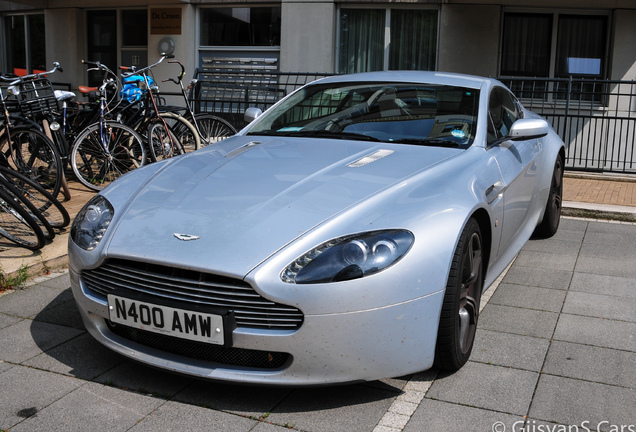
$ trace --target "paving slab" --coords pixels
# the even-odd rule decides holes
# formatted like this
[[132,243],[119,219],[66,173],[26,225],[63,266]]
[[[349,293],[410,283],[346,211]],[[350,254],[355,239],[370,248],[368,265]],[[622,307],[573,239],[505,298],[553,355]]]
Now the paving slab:
[[490,301],[492,304],[496,304],[531,309],[554,312],[560,312],[566,295],[565,291],[512,284],[503,283],[497,289]]
[[634,425],[635,420],[633,408],[636,404],[636,393],[633,389],[568,378],[552,376],[543,374],[540,378],[529,414],[529,418],[547,421],[563,425],[583,425],[585,421],[588,429],[605,431],[614,430],[611,425]]
[[515,263],[520,266],[567,271],[573,271],[577,261],[577,254],[573,254],[559,255],[547,252],[540,252],[523,249],[518,255]]
[[479,318],[479,328],[490,330],[549,339],[552,337],[559,315],[558,313],[492,304],[488,304],[482,313]]
[[155,432],[159,431],[166,432],[203,431],[244,432],[253,431],[256,421],[236,415],[213,410],[208,408],[191,405],[178,402],[168,401],[150,414],[129,430],[131,432]]
[[44,352],[76,337],[83,333],[82,331],[66,327],[29,320],[23,320],[15,324],[4,328],[0,330],[0,339],[4,348],[0,352],[0,360],[16,363],[24,362],[39,355]]
[[567,290],[570,285],[572,277],[572,271],[566,270],[559,270],[536,267],[526,267],[517,264],[512,266],[503,279],[503,283],[509,283],[518,285],[531,286],[542,288],[556,289],[563,290]]
[[22,320],[22,318],[17,317],[4,314],[5,313],[0,313],[0,330],[6,327],[13,325]]
[[469,406],[456,404],[430,399],[425,399],[410,420],[404,430],[406,432],[438,431],[451,432],[482,431],[490,431],[494,430],[495,425],[500,423],[507,426],[512,430],[512,425],[516,424],[523,425],[524,420],[523,416],[516,416],[490,410],[486,410]]
[[275,407],[267,418],[269,422],[279,425],[293,425],[296,429],[316,432],[332,432],[336,429],[344,431],[368,431],[373,430],[398,395],[395,391],[382,390],[362,385],[349,385],[324,388],[296,389]]
[[573,276],[570,291],[583,292],[597,294],[601,294],[629,298],[636,298],[636,289],[634,289],[634,279],[609,275],[600,275],[585,273],[575,273]]
[[636,322],[636,298],[627,298],[615,296],[596,294],[577,292],[572,291],[568,293],[563,309],[563,313],[617,320]]
[[114,432],[121,431],[127,431],[163,404],[164,400],[136,393],[89,382],[42,409],[37,414],[30,417],[10,430],[13,432],[50,432],[53,426],[56,430],[69,432],[104,431]]
[[135,391],[146,394],[151,394],[161,398],[168,399],[173,397],[193,382],[192,378],[149,367],[143,364],[128,360],[124,360],[114,367],[96,378],[95,381],[106,385]]
[[269,387],[240,386],[200,380],[196,380],[174,396],[173,400],[190,404],[207,407],[211,409],[228,412],[245,417],[258,419],[270,412],[286,397],[293,391],[289,388]]
[[549,344],[548,339],[525,336],[494,331],[479,328],[476,334],[476,338],[471,357],[472,361],[539,372],[542,367]]
[[554,340],[577,343],[634,352],[636,352],[636,323],[611,320],[582,316],[562,314],[559,319],[557,327],[554,334]]
[[469,406],[522,416],[527,414],[533,395],[535,385],[539,377],[538,373],[470,361],[454,374],[440,374],[431,387],[426,397]]
[[87,333],[85,333],[24,362],[23,364],[40,369],[67,375],[86,380],[92,380],[104,374],[124,362],[124,358],[103,346]]
[[624,387],[636,388],[636,375],[633,370],[636,365],[636,353],[567,342],[554,341],[550,346],[543,369],[544,373]]
[[[84,384],[84,382],[73,378],[22,366],[17,365],[0,373],[0,423],[0,429],[5,430],[26,421],[26,419],[39,413],[48,406]],[[34,429],[27,428],[21,430],[33,431]],[[85,409],[85,405],[81,404],[82,409]],[[53,424],[49,424],[50,431]]]
[[64,295],[60,296],[60,291],[39,285],[35,285],[25,289],[21,289],[13,292],[8,295],[4,296],[0,304],[0,313],[8,314],[24,318],[33,318],[47,307],[53,307],[68,301],[68,297]]

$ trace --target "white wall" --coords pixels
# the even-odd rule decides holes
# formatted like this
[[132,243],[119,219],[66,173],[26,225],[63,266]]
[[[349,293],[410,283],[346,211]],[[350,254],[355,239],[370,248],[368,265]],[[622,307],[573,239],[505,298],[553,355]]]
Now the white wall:
[[280,70],[284,72],[322,72],[333,73],[335,66],[335,49],[336,7],[334,1],[326,1],[318,2],[298,0],[282,0],[281,50],[280,55]]
[[441,10],[441,18],[439,44],[439,71],[455,72],[486,76],[496,76],[498,72],[498,50],[500,29],[500,19],[501,10],[500,6],[465,5],[457,5],[443,4]]

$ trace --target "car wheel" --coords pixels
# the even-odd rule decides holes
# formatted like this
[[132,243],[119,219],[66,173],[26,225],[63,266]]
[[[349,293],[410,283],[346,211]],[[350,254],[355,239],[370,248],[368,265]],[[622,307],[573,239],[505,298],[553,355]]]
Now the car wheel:
[[534,232],[534,236],[538,237],[547,238],[552,237],[557,231],[559,226],[562,207],[563,181],[563,160],[561,156],[558,156],[554,167],[549,195],[545,210],[543,219]]
[[441,312],[437,340],[435,358],[435,365],[441,369],[454,371],[459,369],[468,361],[473,347],[479,312],[479,306],[483,284],[483,263],[484,255],[482,238],[479,226],[475,219],[470,219],[463,230],[452,262]]

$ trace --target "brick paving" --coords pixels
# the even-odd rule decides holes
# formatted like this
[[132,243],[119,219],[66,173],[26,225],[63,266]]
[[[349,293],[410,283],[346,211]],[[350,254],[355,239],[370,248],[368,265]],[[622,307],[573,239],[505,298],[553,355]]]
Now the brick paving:
[[627,206],[636,207],[636,176],[632,179],[619,180],[605,179],[597,179],[578,177],[570,177],[566,176],[564,179],[564,200],[567,201],[611,205]]

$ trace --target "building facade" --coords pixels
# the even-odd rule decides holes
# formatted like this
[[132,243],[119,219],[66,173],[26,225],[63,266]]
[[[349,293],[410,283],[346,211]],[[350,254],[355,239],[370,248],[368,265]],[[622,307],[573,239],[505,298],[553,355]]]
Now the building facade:
[[[483,0],[479,2],[466,0],[344,1],[281,0],[252,3],[239,0],[214,2],[203,0],[176,1],[101,0],[20,0],[15,2],[0,1],[1,72],[19,73],[50,69],[54,61],[60,62],[65,70],[54,81],[71,83],[73,88],[87,83],[88,77],[82,59],[102,62],[112,67],[134,65],[141,66],[158,60],[161,51],[171,51],[186,66],[188,74],[215,61],[259,59],[282,72],[346,73],[388,69],[437,70],[491,76],[514,76],[555,78],[567,76],[636,81],[636,0]],[[179,71],[164,63],[158,71],[168,76]]]

